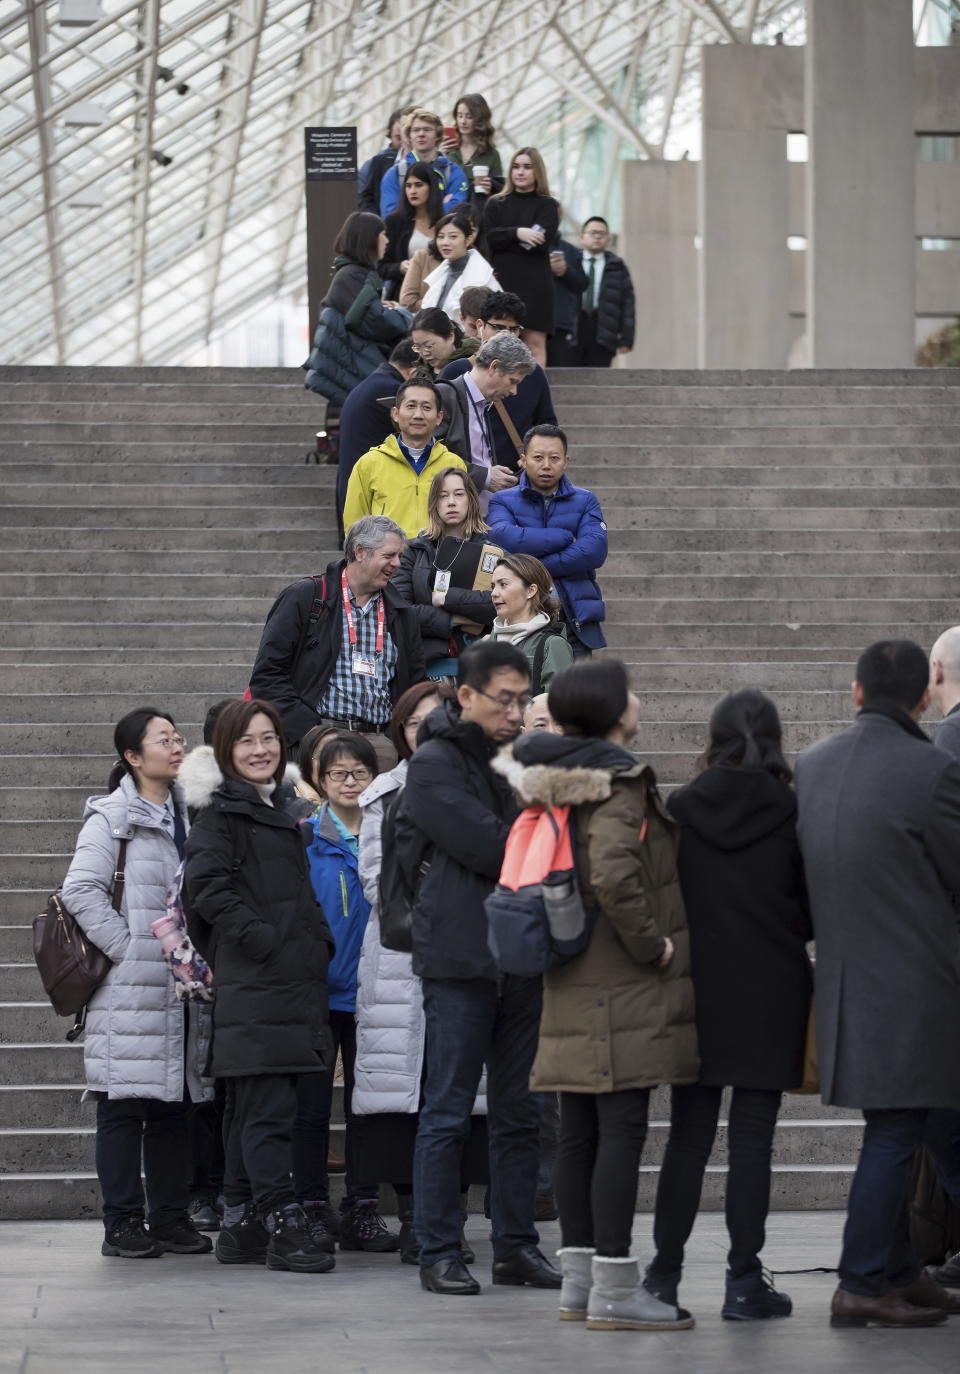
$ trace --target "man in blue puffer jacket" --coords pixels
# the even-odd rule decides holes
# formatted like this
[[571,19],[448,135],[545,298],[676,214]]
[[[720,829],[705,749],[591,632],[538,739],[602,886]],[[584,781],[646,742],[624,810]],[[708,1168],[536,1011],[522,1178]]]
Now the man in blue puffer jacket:
[[566,630],[576,656],[585,656],[606,644],[601,625],[606,612],[595,572],[606,560],[608,549],[607,529],[598,499],[590,490],[574,486],[566,476],[568,458],[566,434],[557,425],[539,424],[526,432],[520,466],[524,470],[518,486],[494,494],[489,507],[490,540],[507,551],[536,556],[552,575]]

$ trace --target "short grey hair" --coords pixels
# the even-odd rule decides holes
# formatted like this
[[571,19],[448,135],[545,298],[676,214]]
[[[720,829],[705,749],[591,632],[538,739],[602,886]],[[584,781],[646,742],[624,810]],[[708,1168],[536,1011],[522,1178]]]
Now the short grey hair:
[[346,535],[344,550],[347,563],[357,560],[357,549],[361,547],[369,551],[374,551],[380,548],[388,536],[397,535],[406,543],[406,535],[404,529],[392,519],[383,515],[368,515],[360,518],[351,525]]
[[502,373],[518,373],[526,375],[534,371],[536,364],[530,349],[518,338],[508,331],[501,331],[488,340],[484,342],[473,358],[477,366],[488,368],[495,362]]

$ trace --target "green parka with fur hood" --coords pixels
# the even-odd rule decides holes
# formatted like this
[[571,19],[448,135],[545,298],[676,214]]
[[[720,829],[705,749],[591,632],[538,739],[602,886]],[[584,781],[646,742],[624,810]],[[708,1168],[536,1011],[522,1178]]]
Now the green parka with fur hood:
[[[575,807],[576,859],[584,900],[598,912],[588,949],[570,962],[545,976],[539,1046],[530,1082],[533,1090],[602,1093],[697,1081],[699,1070],[687,924],[676,867],[677,828],[660,799],[653,769],[605,740],[560,737],[536,731],[514,744],[514,757],[498,760],[495,766],[507,775],[523,803]],[[664,969],[657,966],[668,935],[674,944],[674,956]]]

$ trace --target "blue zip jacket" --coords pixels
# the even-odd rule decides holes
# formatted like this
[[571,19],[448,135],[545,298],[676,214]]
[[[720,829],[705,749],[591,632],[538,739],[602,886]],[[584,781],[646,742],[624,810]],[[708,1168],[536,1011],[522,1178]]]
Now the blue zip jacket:
[[327,977],[329,1006],[331,1010],[354,1012],[356,1008],[359,957],[371,907],[364,895],[358,871],[358,860],[340,833],[324,804],[311,821],[312,835],[307,854],[313,888],[334,938],[336,948],[329,965]]
[[552,575],[565,622],[588,650],[603,648],[606,643],[600,624],[605,617],[605,607],[595,572],[605,562],[608,551],[608,536],[599,501],[591,491],[574,486],[564,475],[553,499],[548,501],[530,485],[525,472],[516,487],[493,494],[489,506],[490,541],[508,551],[530,555],[540,560]]
[[[470,184],[462,167],[441,154],[430,165],[439,173],[442,183],[442,201],[444,213],[449,213],[469,198]],[[397,166],[393,164],[385,174],[380,184],[380,215],[384,218],[395,210],[400,200],[401,184]],[[409,167],[417,161],[416,155],[411,152],[405,158]]]

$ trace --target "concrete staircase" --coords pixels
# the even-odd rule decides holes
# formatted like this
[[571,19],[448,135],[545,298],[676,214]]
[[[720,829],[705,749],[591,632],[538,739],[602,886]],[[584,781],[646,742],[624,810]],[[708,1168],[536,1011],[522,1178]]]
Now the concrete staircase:
[[[114,721],[136,704],[155,703],[170,710],[192,743],[209,703],[243,690],[268,604],[285,584],[334,556],[333,470],[303,464],[323,408],[300,387],[300,373],[277,369],[0,368],[0,593],[0,1217],[79,1217],[97,1213],[91,1110],[78,1102],[82,1055],[44,999],[31,959],[29,923],[66,869],[85,797],[105,787]],[[629,661],[644,707],[641,745],[667,784],[685,779],[704,740],[704,723],[718,694],[751,683],[769,689],[781,706],[791,751],[844,725],[851,716],[846,694],[857,652],[881,633],[909,634],[925,645],[957,616],[952,580],[959,567],[960,486],[953,467],[960,428],[960,379],[946,373],[634,373],[615,371],[554,374],[557,411],[570,433],[574,479],[601,494],[614,550],[603,574],[611,649]],[[778,1139],[775,1206],[799,1208],[841,1206],[858,1141],[857,1120],[805,1098],[788,1098]],[[663,1093],[656,1096],[640,1206],[650,1206],[667,1113]],[[705,1205],[716,1206],[722,1190],[723,1139],[708,1174]]]

